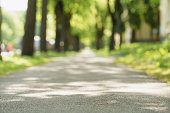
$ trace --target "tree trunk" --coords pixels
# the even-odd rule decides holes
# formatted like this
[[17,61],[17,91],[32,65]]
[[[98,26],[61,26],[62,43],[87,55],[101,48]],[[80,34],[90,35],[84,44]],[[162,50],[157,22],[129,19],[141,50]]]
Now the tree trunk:
[[151,39],[149,40],[153,42],[154,40],[154,39],[153,35],[154,37],[153,32],[153,28],[151,28],[150,35]]
[[58,5],[57,3],[55,10],[56,20],[56,33],[55,46],[55,50],[59,52],[61,51],[61,47],[60,44],[62,37],[63,23],[63,4],[61,0],[59,3],[58,1]]
[[132,29],[132,36],[131,43],[137,42],[136,41],[136,30],[134,29]]
[[158,20],[156,21],[158,21],[157,26],[157,37],[156,41],[160,41],[160,14],[159,5],[157,9],[158,11],[158,15],[157,16]]
[[35,30],[36,14],[36,4],[37,0],[28,0],[28,6],[26,18],[25,29],[24,29],[25,31],[22,43],[22,55],[25,56],[25,55],[28,56],[33,56],[34,52],[34,40]]
[[102,40],[104,32],[104,25],[101,27],[103,28],[99,28],[96,24],[96,50],[98,50],[102,48],[103,46],[103,40]]
[[120,44],[119,46],[121,49],[123,40],[122,32],[120,34]]
[[47,50],[46,39],[46,35],[47,21],[47,6],[48,0],[42,0],[42,14],[41,27],[40,38],[41,36],[40,46],[40,50],[44,52],[48,51]]
[[99,37],[100,33],[99,34],[100,31],[97,25],[96,26],[96,50],[99,50],[100,48],[100,35]]
[[63,22],[64,26],[63,28],[65,29],[63,29],[64,41],[64,51],[72,50],[73,48],[73,39],[71,33],[71,24],[70,26],[71,14],[69,13],[65,13],[64,16],[64,24]]
[[112,29],[112,34],[110,38],[109,50],[111,51],[115,49],[115,42],[114,37],[115,31],[113,27]]
[[60,43],[61,39],[61,35],[59,31],[60,30],[56,30],[56,34],[55,43],[55,51],[56,49],[59,53],[61,50]]
[[102,36],[100,39],[100,49],[102,49],[104,47],[103,38]]
[[[67,38],[69,37],[65,36],[64,39],[64,51],[68,51],[69,43]],[[67,35],[66,33],[65,35]]]
[[1,51],[2,38],[2,30],[1,32],[2,28],[1,30],[2,20],[2,16],[1,5],[0,7],[0,60],[2,60]]
[[97,38],[96,41],[96,50],[99,50],[100,48],[100,40],[99,36],[95,37]]
[[80,51],[80,39],[78,35],[76,35],[75,38],[75,51]]
[[114,37],[115,33],[115,28],[116,30],[115,25],[116,21],[115,14],[112,14],[111,18],[112,16],[112,34],[110,39],[110,43],[109,47],[110,45],[109,50],[111,51],[115,49],[115,41]]
[[115,15],[116,14],[112,12],[110,7],[110,3],[109,5],[110,0],[107,0],[107,5],[108,11],[112,19],[112,34],[110,38],[109,48],[109,52],[110,51],[115,49],[115,46],[114,35],[115,31],[114,25],[116,22]]

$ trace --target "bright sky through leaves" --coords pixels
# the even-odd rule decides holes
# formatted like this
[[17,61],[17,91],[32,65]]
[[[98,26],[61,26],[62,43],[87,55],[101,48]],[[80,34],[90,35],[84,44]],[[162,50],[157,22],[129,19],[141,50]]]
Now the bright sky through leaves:
[[0,4],[5,10],[16,11],[22,11],[27,9],[27,1],[29,0],[0,0]]

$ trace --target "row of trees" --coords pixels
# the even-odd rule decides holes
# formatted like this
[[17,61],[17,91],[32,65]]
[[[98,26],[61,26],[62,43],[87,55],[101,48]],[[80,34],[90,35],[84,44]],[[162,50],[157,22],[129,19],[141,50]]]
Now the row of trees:
[[[54,10],[56,19],[56,31],[55,46],[55,50],[59,52],[62,50],[64,51],[73,50],[79,51],[80,47],[79,48],[80,43],[78,34],[73,36],[71,33],[71,27],[70,23],[72,16],[72,10],[70,6],[66,8],[65,4],[71,4],[66,2],[68,2],[69,1],[58,0],[56,1],[42,0],[42,15],[40,33],[41,40],[40,47],[41,51],[45,52],[47,51],[46,40],[47,19],[47,9],[48,3],[50,3],[50,7],[55,7]],[[33,43],[35,31],[36,15],[36,8],[37,0],[29,0],[28,2],[28,6],[26,18],[25,29],[25,33],[23,38],[22,47],[22,55],[27,55],[32,56],[34,52],[34,48]],[[52,5],[55,4],[57,5]]]
[[[127,25],[132,29],[131,40],[132,43],[137,41],[136,36],[136,31],[139,30],[144,22],[150,26],[151,30],[150,36],[153,41],[153,30],[155,33],[155,29],[156,31],[157,36],[155,41],[160,41],[160,0],[105,0],[105,2],[107,1],[106,5],[105,3],[105,8],[103,9],[97,5],[96,6],[97,11],[96,26],[96,49],[99,49],[103,47],[103,38],[105,34],[104,32],[107,28],[107,25],[105,24],[110,23],[111,25],[112,26],[108,29],[111,31],[111,34],[108,45],[110,50],[114,50],[115,48],[115,34],[119,35],[120,39],[120,47],[121,47],[123,40],[123,34],[125,31],[127,27]],[[111,18],[109,22],[107,18]]]
[[[100,49],[104,47],[104,37],[110,37],[108,43],[110,51],[115,49],[115,34],[118,34],[120,37],[120,47],[123,40],[123,34],[125,30],[127,22],[129,24],[132,30],[132,42],[136,41],[135,37],[136,32],[140,27],[143,21],[144,21],[153,29],[157,28],[157,40],[159,40],[159,31],[160,25],[159,27],[160,16],[159,5],[160,0],[88,0],[84,1],[76,0],[41,0],[41,14],[42,18],[41,17],[40,38],[41,36],[40,47],[41,51],[46,52],[47,50],[46,39],[47,35],[46,31],[47,27],[47,16],[50,13],[55,15],[55,28],[56,26],[55,33],[55,50],[59,52],[62,51],[74,50],[78,51],[80,49],[79,44],[80,46],[80,38],[85,37],[96,37],[95,40],[91,38],[92,41],[95,42],[96,49]],[[31,56],[34,54],[34,41],[36,20],[37,8],[37,4],[40,0],[28,0],[28,8],[26,13],[26,17],[24,30],[24,34],[22,42],[22,55],[26,55]],[[0,24],[1,26],[2,15],[0,9]],[[112,35],[108,35],[106,31],[110,31]],[[150,33],[153,34],[153,32]],[[0,35],[1,36],[1,31]]]
[[[122,43],[122,34],[125,30],[125,24],[129,24],[132,30],[132,32],[131,43],[136,42],[136,30],[140,29],[142,22],[144,21],[150,26],[151,30],[151,37],[153,37],[153,32],[152,30],[156,28],[157,30],[157,41],[160,41],[160,36],[159,32],[160,24],[160,11],[159,7],[160,3],[160,0],[123,0],[114,0],[114,10],[111,10],[110,5],[110,0],[107,0],[108,8],[109,13],[112,19],[112,35],[110,39],[110,50],[113,50],[115,42],[114,41],[114,37],[115,33],[119,34],[120,38],[120,47]],[[127,16],[124,16],[125,15]]]

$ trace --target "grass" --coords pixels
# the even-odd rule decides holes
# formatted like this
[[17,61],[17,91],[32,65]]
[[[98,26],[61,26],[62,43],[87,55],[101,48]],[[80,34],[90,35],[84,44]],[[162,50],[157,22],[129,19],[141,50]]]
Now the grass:
[[99,54],[108,55],[112,55],[119,54],[122,52],[128,51],[130,53],[126,55],[121,57],[116,58],[116,60],[114,61],[121,63],[128,65],[128,66],[136,68],[144,71],[149,75],[155,76],[161,80],[170,83],[170,39],[168,39],[162,43],[136,43],[128,45],[124,45],[121,50],[117,48],[115,51],[108,53],[106,50],[102,52],[98,51]]
[[121,49],[117,46],[116,46],[114,51],[109,51],[109,48],[107,47],[104,48],[99,50],[92,50],[98,55],[107,56],[111,56],[118,55],[124,53],[126,53],[131,51],[133,51],[131,50],[136,48],[135,45],[124,45],[126,44],[122,45]]
[[23,56],[24,57],[17,55],[11,56],[3,58],[3,61],[0,61],[0,76],[13,72],[17,70],[25,69],[26,68],[31,66],[38,65],[45,63],[50,62],[50,57],[62,57],[68,55],[73,55],[77,53],[75,52],[58,53],[50,51],[46,53],[36,53],[33,57]]
[[132,67],[145,71],[148,75],[152,75],[157,77],[158,78],[162,80],[170,83],[170,52],[168,52],[168,49],[163,47],[162,44],[156,43],[158,44],[150,43],[142,43],[138,44],[133,44],[138,46],[140,46],[139,47],[130,52],[128,55],[121,57],[117,58],[116,61],[122,63],[126,64]]

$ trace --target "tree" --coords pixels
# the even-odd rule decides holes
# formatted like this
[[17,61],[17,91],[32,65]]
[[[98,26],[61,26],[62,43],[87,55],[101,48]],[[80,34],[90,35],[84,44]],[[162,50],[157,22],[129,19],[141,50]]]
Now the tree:
[[146,7],[146,9],[144,14],[145,16],[144,15],[145,22],[151,27],[151,36],[153,39],[153,31],[152,31],[153,29],[157,29],[157,36],[156,40],[159,41],[160,41],[160,10],[159,8],[160,4],[160,0],[145,0],[144,3]]
[[103,26],[100,28],[96,23],[96,50],[98,50],[102,48],[103,46],[103,40],[102,40],[104,32],[104,26]]
[[112,21],[112,33],[110,41],[110,50],[114,50],[115,43],[114,38],[114,34],[117,33],[121,36],[122,39],[123,24],[124,25],[122,21],[122,16],[121,18],[123,11],[123,7],[120,0],[114,0],[114,11],[111,11],[110,4],[109,5],[110,0],[107,0],[109,14],[111,15]]
[[132,44],[134,42],[136,42],[136,30],[140,28],[141,24],[141,19],[139,14],[138,13],[129,11],[129,22],[132,29],[132,36],[131,40]]
[[74,46],[75,51],[80,51],[80,38],[77,34],[75,37],[75,48]]
[[136,42],[136,30],[140,28],[142,22],[141,15],[143,15],[144,6],[143,5],[143,1],[141,0],[127,0],[125,1],[127,12],[128,10],[128,22],[130,26],[132,29],[132,36],[131,40],[132,44],[134,42]]
[[96,49],[98,50],[102,48],[103,46],[103,38],[105,27],[107,17],[108,13],[107,15],[107,10],[105,10],[105,7],[101,7],[100,3],[99,5],[100,2],[98,1],[97,3],[97,0],[95,5],[96,9]]
[[[70,0],[70,3],[69,0],[65,0],[65,12],[70,13],[71,13],[71,21],[70,19],[71,30],[70,28],[71,32],[72,38],[71,38],[69,42],[71,42],[70,45],[74,44],[73,45],[73,47],[76,47],[75,43],[74,43],[76,38],[73,38],[73,36],[79,35],[79,40],[83,41],[82,43],[89,45],[91,44],[88,42],[94,42],[96,35],[96,31],[95,26],[96,22],[94,22],[95,20],[96,9],[95,6],[95,0]],[[97,44],[93,44],[93,46],[95,45]],[[102,1],[101,0],[97,0],[100,1]],[[103,0],[104,1],[106,0]]]
[[71,13],[64,13],[64,18],[63,31],[64,35],[63,33],[64,37],[63,35],[64,40],[63,38],[64,42],[64,51],[67,51],[71,49],[72,47],[73,49],[73,42],[71,41],[73,41],[71,33],[71,27],[70,23],[71,17],[72,16]]
[[118,33],[120,37],[120,46],[121,48],[122,41],[123,39],[122,40],[123,36],[122,38],[122,32],[126,31],[125,30],[125,26],[124,23],[122,19],[123,8],[122,4],[120,0],[116,0],[115,3],[115,12],[116,24],[115,22],[116,33]]
[[114,38],[115,30],[116,30],[114,25],[116,22],[115,12],[111,11],[110,4],[110,0],[107,0],[108,10],[109,13],[111,17],[112,25],[112,34],[110,38],[109,51],[110,49],[110,51],[115,49],[115,42]]
[[48,0],[42,0],[42,13],[41,28],[40,35],[41,39],[40,44],[40,50],[44,52],[48,51],[47,50],[46,41],[46,35],[47,21],[47,8]]
[[122,21],[120,25],[120,43],[119,47],[121,48],[123,41],[123,36],[122,35],[124,31],[125,33],[125,22]]
[[28,56],[33,56],[34,52],[34,37],[35,31],[36,15],[36,4],[37,0],[28,0],[28,7],[26,17],[25,27],[24,31],[25,31],[22,43],[22,55],[25,56],[25,55]]
[[63,3],[64,2],[60,1],[56,4],[55,10],[56,20],[56,33],[55,44],[55,48],[59,53],[61,50],[60,43],[62,38],[63,32],[62,34],[63,24],[63,9],[64,11],[63,7],[64,9]]
[[[95,32],[94,26],[94,22],[93,23],[92,18],[94,21],[94,16],[93,14],[94,8],[94,4],[93,4],[95,0],[85,0],[87,1],[79,0],[50,0],[49,3],[50,7],[49,8],[53,9],[53,12],[48,11],[50,12],[49,13],[53,14],[55,9],[55,19],[54,19],[56,22],[55,28],[56,26],[55,39],[55,50],[57,51],[66,50],[64,51],[71,50],[76,50],[76,40],[75,36],[78,35],[79,37],[79,41],[83,38],[92,38],[90,39],[91,41],[94,36],[94,30]],[[90,7],[92,8],[89,8]]]
[[56,5],[55,7],[56,23],[56,35],[55,48],[57,51],[61,51],[61,46],[61,44],[63,48],[62,49],[65,51],[71,50],[75,50],[75,44],[76,38],[74,38],[73,34],[76,35],[78,35],[77,31],[76,33],[74,33],[72,32],[72,28],[73,28],[71,24],[72,17],[77,13],[80,12],[83,4],[81,6],[80,3],[78,8],[77,5],[79,2],[79,0],[72,1],[64,0],[58,0]]
[[23,16],[24,18],[24,12],[12,12],[3,10],[3,12],[2,17],[3,15],[2,29],[4,29],[6,30],[2,30],[1,36],[3,37],[3,44],[5,44],[5,45],[9,43],[13,45],[13,47],[18,48],[22,47],[21,46],[20,44],[21,38],[23,34],[23,27],[24,21]]
[[2,14],[1,5],[0,7],[0,60],[2,60],[1,51],[2,38],[2,33],[1,29],[2,21]]

